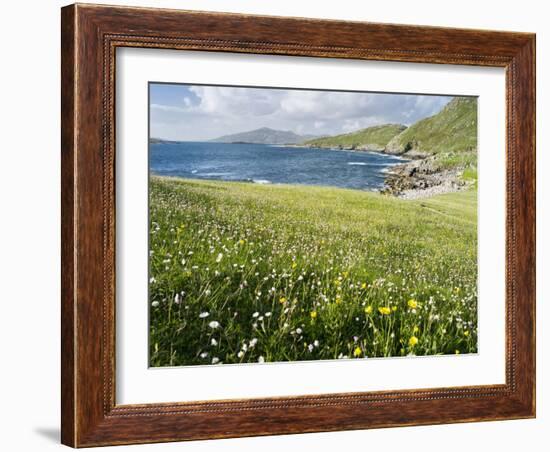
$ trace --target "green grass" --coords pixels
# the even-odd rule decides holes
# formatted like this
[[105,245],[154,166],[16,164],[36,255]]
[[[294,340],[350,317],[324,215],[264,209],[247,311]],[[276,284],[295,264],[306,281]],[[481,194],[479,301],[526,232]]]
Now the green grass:
[[391,140],[388,144],[388,148],[395,151],[404,152],[410,150],[415,150],[435,154],[442,152],[471,152],[477,150],[477,98],[454,98],[438,113],[415,123]]
[[383,150],[387,143],[394,137],[405,129],[405,126],[397,124],[387,124],[385,125],[375,126],[363,129],[355,132],[310,140],[304,143],[312,146],[327,147],[353,147],[368,146],[372,149]]
[[368,192],[322,187],[281,185],[263,185],[229,182],[166,179],[154,177],[151,181],[150,202],[150,365],[156,366],[222,363],[237,363],[464,353],[477,352],[477,236],[476,191],[471,191],[444,195],[416,201],[405,201]]

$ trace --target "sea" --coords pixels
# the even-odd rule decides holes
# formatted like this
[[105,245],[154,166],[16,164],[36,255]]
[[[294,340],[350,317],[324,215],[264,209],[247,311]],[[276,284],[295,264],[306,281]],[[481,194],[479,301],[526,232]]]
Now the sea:
[[235,181],[242,181],[260,184],[296,184],[326,186],[372,191],[383,188],[385,174],[392,166],[405,162],[402,158],[375,152],[338,150],[334,149],[307,148],[291,146],[238,143],[189,142],[162,142],[149,144],[149,165],[150,173],[155,175],[196,179]]

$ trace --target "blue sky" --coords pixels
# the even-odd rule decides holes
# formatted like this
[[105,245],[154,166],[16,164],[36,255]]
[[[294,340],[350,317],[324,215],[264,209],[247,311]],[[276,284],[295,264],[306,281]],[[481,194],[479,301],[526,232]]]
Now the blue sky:
[[350,132],[374,125],[393,123],[409,125],[420,119],[437,113],[452,97],[445,96],[304,90],[167,84],[150,84],[150,133],[152,137],[174,140],[191,141],[209,140],[222,135],[247,131],[262,127],[292,131],[299,134],[328,135]]

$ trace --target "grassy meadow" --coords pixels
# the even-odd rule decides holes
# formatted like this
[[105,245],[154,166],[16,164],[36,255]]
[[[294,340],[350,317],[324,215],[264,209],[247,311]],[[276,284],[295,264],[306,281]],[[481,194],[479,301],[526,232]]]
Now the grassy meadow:
[[469,353],[477,352],[477,219],[475,190],[442,195],[416,201],[406,201],[363,191],[311,186],[273,185],[151,177],[150,193],[150,366],[161,366],[288,361]]

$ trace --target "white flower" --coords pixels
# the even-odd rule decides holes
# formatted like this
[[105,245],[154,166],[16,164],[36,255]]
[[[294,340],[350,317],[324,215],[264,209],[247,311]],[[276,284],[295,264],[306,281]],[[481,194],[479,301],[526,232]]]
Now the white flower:
[[210,315],[209,312],[202,312],[199,314],[199,318],[205,318],[209,316]]
[[309,352],[312,352],[314,348],[315,347],[311,344],[309,344],[308,347],[307,346]]
[[254,312],[252,315],[253,318],[257,318],[259,316],[259,312]]
[[259,356],[258,361],[258,363],[264,363],[265,361],[265,360],[263,356]]
[[153,277],[151,277],[149,282],[151,283],[151,284],[156,282],[156,279]]
[[239,353],[237,354],[238,358],[242,358],[243,357],[245,352],[241,350],[242,351],[237,352]]
[[209,289],[208,288],[205,292],[205,293],[207,296],[211,295],[211,290]]
[[265,315],[265,317],[270,317],[272,314],[272,312],[266,312]]
[[250,341],[249,346],[252,347],[253,347],[257,344],[258,340],[257,338],[254,338]]
[[184,265],[186,264],[186,259],[185,258],[181,260],[181,264]]
[[218,357],[213,357],[212,360],[212,364],[216,364],[220,362],[218,361],[220,361]]
[[302,332],[303,332],[301,328],[297,328],[296,331],[297,334],[302,334]]
[[212,321],[209,323],[209,327],[212,329],[216,329],[220,327],[220,323],[217,321]]
[[218,345],[218,341],[214,338],[211,339],[211,344],[212,346],[216,346]]
[[159,302],[155,300],[155,302],[154,300],[151,304],[152,307],[158,307],[160,303]]
[[319,341],[317,340],[315,340],[313,344],[316,348],[317,347],[319,346]]
[[180,297],[179,293],[178,295],[177,293],[174,298],[174,303],[179,304],[181,300]]
[[223,254],[221,253],[219,253],[216,258],[216,262],[218,263],[222,260],[223,256]]
[[204,359],[208,357],[208,352],[202,352],[200,355],[200,357]]

